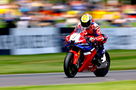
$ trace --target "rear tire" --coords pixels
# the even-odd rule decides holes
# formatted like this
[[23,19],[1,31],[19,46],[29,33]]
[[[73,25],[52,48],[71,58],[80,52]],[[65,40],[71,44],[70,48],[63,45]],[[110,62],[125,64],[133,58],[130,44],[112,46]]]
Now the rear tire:
[[94,74],[98,77],[102,77],[106,76],[106,75],[108,72],[110,68],[110,57],[107,51],[105,53],[107,63],[107,67],[100,69],[96,69],[98,70],[94,71]]
[[65,74],[68,78],[72,78],[76,75],[78,70],[76,65],[73,64],[73,62],[74,54],[70,52],[69,52],[65,58],[64,61],[64,70]]

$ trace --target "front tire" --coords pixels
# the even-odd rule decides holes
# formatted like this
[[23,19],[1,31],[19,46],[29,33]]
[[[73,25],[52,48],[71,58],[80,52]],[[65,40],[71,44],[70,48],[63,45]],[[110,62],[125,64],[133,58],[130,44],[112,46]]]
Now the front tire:
[[78,70],[76,65],[73,64],[73,62],[74,54],[70,52],[69,52],[65,58],[64,61],[64,70],[65,74],[68,78],[72,78],[76,75]]
[[96,69],[98,70],[94,71],[94,74],[98,77],[104,77],[108,72],[110,68],[110,57],[107,51],[105,53],[107,64],[107,66],[106,67],[101,69]]

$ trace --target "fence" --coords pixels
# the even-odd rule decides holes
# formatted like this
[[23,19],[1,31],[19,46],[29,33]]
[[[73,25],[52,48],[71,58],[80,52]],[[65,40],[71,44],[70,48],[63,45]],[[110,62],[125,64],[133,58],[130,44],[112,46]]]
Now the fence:
[[[5,31],[7,32],[6,34],[4,33],[0,35],[0,53],[1,55],[8,54],[14,55],[31,54],[35,54],[52,53],[56,53],[65,51],[64,44],[63,45],[64,37],[65,36],[73,31],[73,28],[58,28],[60,29],[53,27],[46,27],[44,28],[17,28]],[[105,43],[105,48],[108,49],[136,49],[136,28],[103,28],[102,31],[102,33],[107,35],[108,36],[108,40],[106,44]]]

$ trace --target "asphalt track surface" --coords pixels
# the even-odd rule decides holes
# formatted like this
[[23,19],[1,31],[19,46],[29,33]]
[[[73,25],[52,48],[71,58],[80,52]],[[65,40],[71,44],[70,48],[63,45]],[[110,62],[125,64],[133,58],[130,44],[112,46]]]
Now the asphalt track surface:
[[7,86],[19,86],[36,85],[52,85],[69,84],[86,83],[91,83],[102,82],[111,81],[128,80],[136,80],[136,70],[129,70],[127,71],[111,71],[106,75],[108,76],[102,77],[95,77],[95,76],[92,72],[88,72],[78,73],[75,78],[67,78],[64,73],[48,73],[32,74],[22,74],[6,75],[0,75],[0,87]]

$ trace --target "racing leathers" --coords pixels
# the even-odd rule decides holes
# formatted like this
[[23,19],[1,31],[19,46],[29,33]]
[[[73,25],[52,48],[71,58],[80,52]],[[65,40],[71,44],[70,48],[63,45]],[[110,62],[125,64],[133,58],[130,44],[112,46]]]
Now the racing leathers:
[[92,23],[88,28],[86,28],[82,27],[80,23],[77,25],[72,33],[73,33],[77,32],[77,30],[82,30],[84,32],[85,36],[89,37],[89,41],[93,43],[96,42],[99,44],[97,45],[102,45],[103,44],[107,41],[107,37],[103,34],[101,33],[100,28],[100,27],[97,23],[93,22]]

